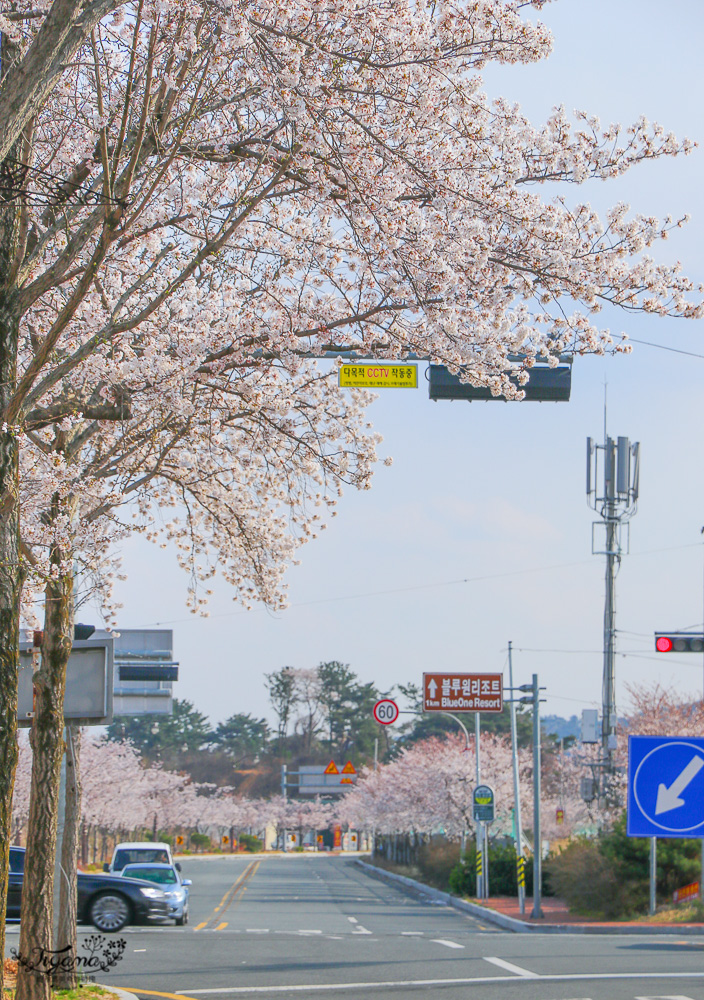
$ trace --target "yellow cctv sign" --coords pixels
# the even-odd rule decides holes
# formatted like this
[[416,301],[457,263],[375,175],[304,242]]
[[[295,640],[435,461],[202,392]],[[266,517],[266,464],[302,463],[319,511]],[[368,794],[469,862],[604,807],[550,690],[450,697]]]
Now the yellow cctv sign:
[[380,361],[370,363],[343,364],[339,370],[339,387],[376,388],[418,388],[417,364],[397,364]]

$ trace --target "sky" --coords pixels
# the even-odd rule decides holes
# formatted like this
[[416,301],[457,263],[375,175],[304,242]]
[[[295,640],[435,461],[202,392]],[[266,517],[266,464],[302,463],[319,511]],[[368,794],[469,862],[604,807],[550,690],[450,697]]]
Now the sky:
[[[379,453],[394,458],[391,467],[378,466],[371,491],[346,493],[326,531],[300,551],[301,564],[287,572],[289,608],[276,614],[260,607],[246,612],[233,603],[229,585],[216,581],[207,619],[193,617],[185,607],[187,581],[171,551],[161,551],[138,536],[122,548],[127,581],[118,590],[122,628],[171,627],[181,674],[173,692],[217,722],[238,711],[272,718],[263,676],[286,665],[305,669],[334,658],[349,664],[363,682],[372,681],[385,693],[398,683],[420,682],[423,671],[499,672],[506,670],[508,641],[513,642],[514,681],[525,684],[536,672],[546,689],[544,712],[570,716],[601,703],[605,558],[591,554],[593,513],[585,497],[585,438],[603,440],[605,399],[609,434],[641,442],[640,498],[617,581],[617,702],[620,715],[628,710],[628,686],[659,683],[686,695],[702,695],[704,660],[698,655],[656,655],[652,632],[701,625],[704,617],[704,464],[702,460],[704,348],[703,323],[617,313],[603,318],[614,333],[626,332],[635,343],[632,356],[576,358],[569,404],[430,402],[421,369],[418,391],[385,391],[368,411],[384,440]],[[703,82],[704,8],[699,0],[555,0],[538,15],[555,33],[551,59],[528,67],[491,67],[483,74],[487,92],[514,100],[535,123],[545,119],[555,104],[599,114],[603,122],[632,123],[641,115],[704,144]],[[622,200],[646,215],[691,215],[691,223],[655,249],[657,260],[681,260],[686,274],[703,283],[704,149],[690,156],[640,165],[618,180],[564,189],[568,201],[588,201],[601,211]]]

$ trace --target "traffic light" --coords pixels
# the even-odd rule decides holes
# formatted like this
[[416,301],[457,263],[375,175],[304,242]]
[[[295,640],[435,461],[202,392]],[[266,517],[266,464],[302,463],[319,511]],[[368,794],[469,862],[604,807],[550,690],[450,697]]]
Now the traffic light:
[[[570,363],[551,368],[546,365],[536,365],[528,370],[528,380],[525,385],[519,386],[516,374],[510,376],[511,381],[525,393],[524,401],[541,401],[565,402],[569,401],[571,388],[571,358]],[[450,373],[445,366],[431,364],[428,370],[429,396],[430,400],[505,401],[504,396],[493,396],[489,387],[479,386],[461,382],[459,376]]]
[[704,652],[704,634],[682,633],[672,632],[674,633],[655,633],[655,648],[657,652],[664,653],[681,653],[688,652],[699,653]]

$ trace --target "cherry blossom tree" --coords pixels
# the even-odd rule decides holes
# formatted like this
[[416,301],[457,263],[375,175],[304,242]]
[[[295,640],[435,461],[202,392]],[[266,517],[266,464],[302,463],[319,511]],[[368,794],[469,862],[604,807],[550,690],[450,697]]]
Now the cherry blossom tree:
[[[624,131],[581,113],[573,126],[561,108],[536,128],[509,102],[486,97],[478,73],[487,62],[533,62],[550,52],[550,34],[523,14],[543,4],[498,0],[425,7],[388,0],[225,3],[214,5],[197,0],[55,1],[37,10],[28,0],[12,0],[3,7],[0,91],[0,151],[4,196],[0,211],[0,545],[0,842],[8,844],[10,796],[17,754],[13,739],[20,589],[19,456],[32,426],[76,417],[120,423],[134,391],[167,384],[177,370],[191,383],[228,390],[250,372],[278,366],[283,380],[300,376],[309,356],[347,348],[378,357],[428,356],[509,397],[518,393],[506,376],[517,354],[522,375],[539,354],[610,349],[611,339],[595,318],[604,304],[680,316],[701,314],[678,267],[658,265],[646,252],[672,225],[616,207],[602,222],[586,203],[542,202],[535,185],[618,176],[638,161],[688,151],[691,146],[643,120]],[[7,871],[7,848],[0,857],[0,887]],[[68,515],[57,507],[56,524]]]

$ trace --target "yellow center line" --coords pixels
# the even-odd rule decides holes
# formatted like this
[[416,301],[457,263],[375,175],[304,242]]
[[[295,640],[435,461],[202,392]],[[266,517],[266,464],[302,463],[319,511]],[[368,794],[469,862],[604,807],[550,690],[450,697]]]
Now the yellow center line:
[[228,926],[228,922],[222,922],[214,929],[217,931],[222,930]]
[[181,994],[177,994],[130,987],[121,987],[120,988],[132,993],[141,995],[145,995],[169,998],[169,1000],[195,1000],[197,999]]
[[206,926],[210,921],[215,919],[216,915],[223,907],[226,909],[233,899],[238,887],[244,880],[249,878],[254,873],[261,863],[261,861],[251,862],[235,881],[228,889],[222,898],[219,904],[215,907],[211,916],[206,919],[206,921],[194,927],[196,931]]

